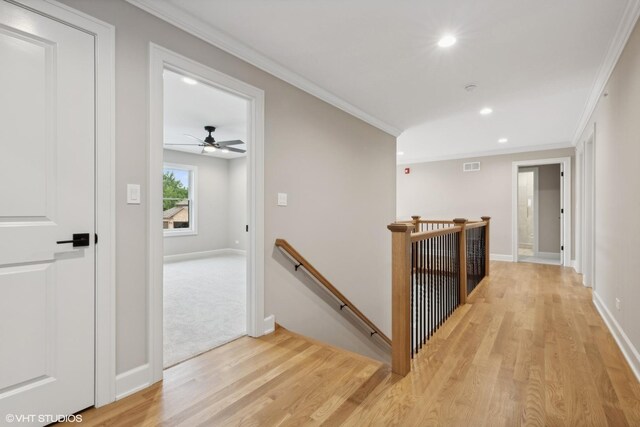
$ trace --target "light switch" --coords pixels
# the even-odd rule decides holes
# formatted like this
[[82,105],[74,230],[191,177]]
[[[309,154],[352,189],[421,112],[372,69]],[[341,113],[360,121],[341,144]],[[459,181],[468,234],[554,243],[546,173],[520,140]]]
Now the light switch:
[[287,206],[287,193],[278,193],[277,205],[280,206]]
[[127,184],[127,204],[140,204],[141,197],[140,196],[140,185],[138,184]]

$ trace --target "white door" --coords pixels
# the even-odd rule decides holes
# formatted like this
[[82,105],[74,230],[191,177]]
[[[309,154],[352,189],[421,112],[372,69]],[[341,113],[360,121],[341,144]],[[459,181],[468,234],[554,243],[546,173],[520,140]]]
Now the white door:
[[[51,423],[49,415],[70,414],[93,405],[94,399],[94,43],[94,36],[52,19],[0,0],[0,416],[1,422],[27,420],[19,425],[39,425]],[[72,239],[74,233],[89,233],[88,246],[76,247],[70,243],[56,243]]]

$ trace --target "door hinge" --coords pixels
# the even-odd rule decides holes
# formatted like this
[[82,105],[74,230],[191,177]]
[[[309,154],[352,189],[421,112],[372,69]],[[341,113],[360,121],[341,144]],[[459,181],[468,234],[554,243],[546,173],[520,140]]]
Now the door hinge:
[[561,250],[563,251],[564,250],[564,246],[561,246]]
[[561,172],[561,177],[564,177],[564,172]]
[[564,212],[564,209],[561,209],[561,214],[565,213]]
[[247,224],[245,228],[246,232],[250,231],[249,230],[249,226]]
[[94,235],[94,244],[97,245],[98,243],[98,235],[96,232]]

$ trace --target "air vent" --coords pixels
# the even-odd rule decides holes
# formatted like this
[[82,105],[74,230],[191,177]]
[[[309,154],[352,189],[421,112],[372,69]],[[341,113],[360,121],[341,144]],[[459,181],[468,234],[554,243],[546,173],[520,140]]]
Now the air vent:
[[471,172],[480,171],[480,162],[469,162],[463,164],[463,171],[466,172]]

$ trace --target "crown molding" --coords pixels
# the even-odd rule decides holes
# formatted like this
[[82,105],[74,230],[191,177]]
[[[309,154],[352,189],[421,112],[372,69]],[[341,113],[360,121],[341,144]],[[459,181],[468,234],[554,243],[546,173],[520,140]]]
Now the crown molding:
[[612,73],[615,68],[622,53],[640,15],[640,0],[629,0],[623,14],[623,17],[610,44],[601,66],[594,81],[590,95],[573,137],[573,145],[577,144],[596,108],[599,100]]
[[395,137],[401,134],[402,130],[383,121],[367,113],[359,108],[292,71],[225,33],[211,26],[202,23],[189,14],[169,3],[150,0],[125,0],[129,3],[230,54],[306,92]]
[[492,156],[530,152],[535,152],[553,150],[567,148],[575,148],[570,141],[562,143],[517,147],[494,150],[489,150],[477,152],[461,153],[450,155],[432,157],[416,159],[408,159],[404,161],[397,160],[397,165],[405,165],[452,160],[469,159]]

